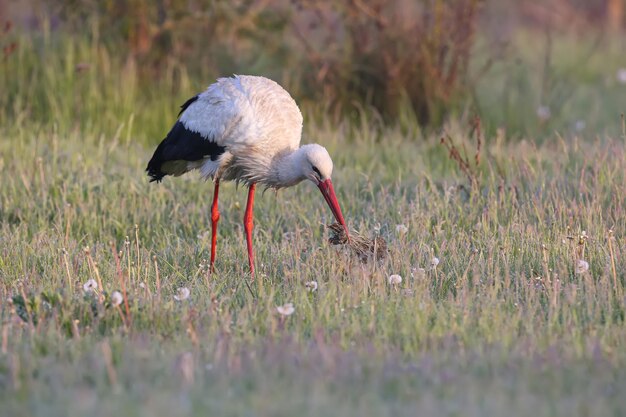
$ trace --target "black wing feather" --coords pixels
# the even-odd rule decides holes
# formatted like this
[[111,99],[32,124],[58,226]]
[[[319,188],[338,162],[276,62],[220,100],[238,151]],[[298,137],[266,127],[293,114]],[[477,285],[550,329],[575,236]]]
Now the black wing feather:
[[[158,146],[147,166],[146,170],[152,181],[160,182],[163,177],[173,173],[163,169],[165,164],[169,162],[182,161],[197,161],[209,157],[214,161],[225,152],[225,147],[219,145],[215,142],[205,138],[201,134],[187,129],[182,122],[177,121],[163,141]],[[183,105],[185,108],[193,101],[189,101]]]

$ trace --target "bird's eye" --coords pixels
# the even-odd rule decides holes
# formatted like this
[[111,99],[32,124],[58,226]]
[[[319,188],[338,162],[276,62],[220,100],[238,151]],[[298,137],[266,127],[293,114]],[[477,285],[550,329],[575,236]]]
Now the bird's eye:
[[317,167],[313,166],[312,165],[312,170],[316,173],[319,178],[321,179],[322,177],[321,173]]

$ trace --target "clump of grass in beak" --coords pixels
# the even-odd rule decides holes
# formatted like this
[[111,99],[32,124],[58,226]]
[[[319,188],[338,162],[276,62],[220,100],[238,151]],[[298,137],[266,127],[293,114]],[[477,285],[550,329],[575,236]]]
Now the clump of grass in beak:
[[355,231],[351,231],[349,238],[343,225],[336,223],[326,226],[331,230],[331,235],[329,238],[329,242],[334,245],[348,245],[351,251],[364,263],[371,259],[380,260],[386,258],[388,251],[386,242],[382,237],[377,236],[373,239],[368,238]]

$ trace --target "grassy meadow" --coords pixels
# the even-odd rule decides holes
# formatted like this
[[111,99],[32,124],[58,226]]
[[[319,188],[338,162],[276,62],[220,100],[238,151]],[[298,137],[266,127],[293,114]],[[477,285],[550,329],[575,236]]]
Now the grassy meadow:
[[[331,213],[312,184],[260,195],[255,206],[255,241],[258,277],[249,280],[242,223],[246,190],[227,183],[222,188],[216,274],[208,275],[212,186],[192,174],[151,185],[143,170],[153,150],[175,120],[178,105],[212,80],[195,80],[174,64],[152,90],[143,88],[130,61],[122,61],[97,44],[43,35],[43,39],[24,37],[12,58],[1,64],[0,167],[0,414],[8,416],[204,416],[376,416],[417,415],[440,416],[617,416],[626,414],[626,293],[626,136],[620,114],[626,87],[615,80],[620,48],[605,48],[582,68],[573,69],[553,91],[551,119],[537,121],[538,94],[532,66],[514,71],[502,64],[480,88],[484,125],[481,133],[472,128],[470,111],[453,116],[438,132],[422,130],[408,111],[396,124],[386,125],[367,112],[332,124],[319,109],[305,108],[304,141],[326,145],[335,162],[333,181],[348,225],[366,235],[380,234],[389,244],[387,259],[364,264],[327,242]],[[467,160],[467,168],[440,143],[441,136]],[[282,316],[276,308],[292,302],[294,313]],[[574,68],[557,56],[555,67]],[[402,283],[389,284],[391,274],[400,274]],[[116,290],[124,296],[119,305],[113,294]],[[317,281],[315,292],[304,284]]]

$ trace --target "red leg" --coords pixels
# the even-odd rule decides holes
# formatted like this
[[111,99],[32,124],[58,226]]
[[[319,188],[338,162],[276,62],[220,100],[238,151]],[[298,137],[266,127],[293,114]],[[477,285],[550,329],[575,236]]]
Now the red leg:
[[252,183],[249,188],[248,198],[244,218],[244,228],[246,236],[249,264],[252,279],[254,279],[254,256],[252,242],[253,220],[254,192],[255,193],[256,184]]
[[211,213],[212,227],[211,255],[210,264],[210,272],[212,273],[214,270],[214,264],[216,256],[217,225],[220,217],[220,214],[218,208],[219,179],[218,177],[215,181],[214,195],[213,200]]

